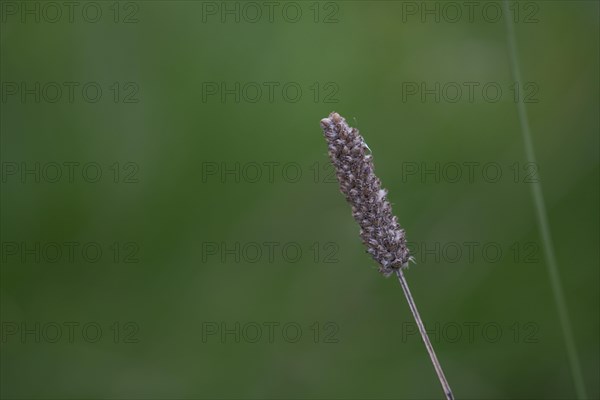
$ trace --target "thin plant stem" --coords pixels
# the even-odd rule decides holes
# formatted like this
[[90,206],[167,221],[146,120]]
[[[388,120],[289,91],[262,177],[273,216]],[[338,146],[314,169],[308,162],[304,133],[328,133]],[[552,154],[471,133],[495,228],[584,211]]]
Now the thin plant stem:
[[387,191],[382,188],[381,182],[375,174],[371,151],[358,130],[349,126],[344,118],[333,111],[328,117],[321,120],[321,127],[328,145],[328,153],[332,163],[336,170],[340,189],[352,207],[352,215],[361,228],[360,236],[367,248],[367,251],[379,265],[379,270],[384,276],[397,275],[405,295],[445,394],[446,400],[454,400],[452,392],[430,342],[402,271],[412,259],[406,243],[405,233],[392,212],[391,205],[387,199]]
[[423,341],[428,352],[444,392],[447,400],[453,400],[454,398],[452,391],[447,380],[431,343],[429,339],[423,323],[413,298],[401,268],[396,271],[397,276],[406,298],[410,309],[416,322]]
[[[566,302],[553,245],[541,183],[536,180],[531,187],[536,213],[537,225],[542,237],[543,246],[553,295],[564,337],[568,358],[576,392],[579,399],[587,398],[584,381]],[[520,100],[517,104],[518,116],[523,137],[526,156],[528,162],[534,164],[536,160],[528,117],[524,102]],[[507,38],[510,54],[512,76],[518,86],[522,83],[514,27],[510,18],[505,18]],[[505,15],[509,16],[509,3],[505,0],[504,5]]]

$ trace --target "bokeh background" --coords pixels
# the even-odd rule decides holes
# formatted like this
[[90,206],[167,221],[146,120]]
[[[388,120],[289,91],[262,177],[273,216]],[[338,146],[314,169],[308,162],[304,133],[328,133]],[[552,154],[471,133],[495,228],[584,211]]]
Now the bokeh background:
[[[472,19],[462,2],[460,19],[442,2],[358,1],[274,3],[271,18],[268,3],[174,1],[80,2],[70,18],[67,6],[61,6],[62,18],[42,2],[2,2],[1,36],[1,242],[1,394],[3,398],[167,398],[421,399],[441,398],[442,393],[397,281],[381,277],[361,244],[357,227],[331,173],[318,121],[335,109],[361,130],[373,152],[377,169],[411,244],[417,264],[405,273],[457,399],[571,399],[577,395],[549,276],[531,188],[540,181],[587,396],[599,398],[599,7],[597,1],[547,1],[510,3],[523,79],[516,85],[511,73],[505,14],[495,17],[501,2],[477,2]],[[518,101],[526,104],[537,160],[529,166],[517,112]],[[85,84],[102,88],[102,97],[91,103],[80,93]],[[472,100],[464,82],[476,82]],[[64,90],[57,99],[54,82]],[[66,85],[75,87],[72,102]],[[493,89],[503,89],[496,102]],[[62,175],[54,180],[57,163]],[[456,98],[456,85],[465,90]],[[467,165],[475,166],[470,180]],[[458,164],[462,175],[453,179]]]

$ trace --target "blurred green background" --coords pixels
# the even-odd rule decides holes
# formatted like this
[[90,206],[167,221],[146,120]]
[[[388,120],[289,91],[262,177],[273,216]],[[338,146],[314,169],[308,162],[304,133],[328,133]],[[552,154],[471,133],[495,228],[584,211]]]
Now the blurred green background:
[[[523,79],[516,87],[511,74],[504,15],[493,17],[501,2],[478,2],[471,19],[462,2],[459,20],[445,2],[358,1],[274,3],[159,1],[77,3],[71,18],[68,7],[58,2],[61,17],[45,2],[2,2],[1,36],[1,242],[1,394],[3,398],[209,398],[419,399],[442,398],[442,393],[397,281],[381,277],[361,244],[355,222],[331,174],[319,120],[335,109],[361,130],[373,152],[377,169],[418,260],[406,275],[457,399],[575,399],[576,393],[535,215],[531,179],[540,181],[588,398],[599,398],[599,53],[599,7],[596,1],[511,2]],[[526,102],[537,159],[535,166],[527,164],[515,100]],[[96,103],[89,100],[99,86],[103,93]],[[476,82],[472,100],[464,82]],[[456,165],[461,166],[462,177],[453,180]],[[466,165],[476,165],[469,180]],[[503,89],[496,102],[493,89]]]

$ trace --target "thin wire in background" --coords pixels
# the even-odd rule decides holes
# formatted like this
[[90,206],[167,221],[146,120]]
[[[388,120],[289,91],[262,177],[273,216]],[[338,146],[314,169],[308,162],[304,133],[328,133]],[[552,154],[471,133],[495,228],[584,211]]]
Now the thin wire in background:
[[[541,234],[553,295],[558,313],[560,322],[564,336],[568,357],[578,399],[586,399],[587,395],[573,333],[560,276],[552,239],[540,180],[538,180],[531,185],[536,214],[538,228]],[[518,116],[523,137],[526,156],[528,162],[535,163],[536,161],[528,118],[524,102],[518,101],[517,106]],[[506,16],[505,20],[507,37],[511,62],[511,72],[517,85],[521,84],[521,76],[515,35],[513,23]],[[504,0],[504,16],[510,15],[509,0]]]

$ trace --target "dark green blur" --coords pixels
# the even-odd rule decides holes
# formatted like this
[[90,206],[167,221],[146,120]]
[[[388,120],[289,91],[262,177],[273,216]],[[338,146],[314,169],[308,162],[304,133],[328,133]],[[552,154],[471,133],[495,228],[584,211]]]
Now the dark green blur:
[[[442,399],[442,392],[397,281],[380,276],[359,240],[358,229],[331,173],[319,120],[335,110],[360,129],[373,153],[376,168],[418,262],[405,273],[455,396],[461,399],[575,399],[576,391],[551,284],[531,188],[541,182],[552,239],[588,397],[599,398],[599,385],[599,7],[596,1],[511,2],[523,82],[513,82],[503,15],[494,23],[498,2],[477,2],[472,21],[462,1],[460,18],[442,2],[359,1],[275,3],[160,1],[77,3],[71,20],[65,5],[60,20],[44,2],[2,2],[0,71],[2,84],[1,111],[1,393],[2,398]],[[526,103],[537,161],[528,165],[516,102]],[[440,12],[421,16],[423,6]]]

